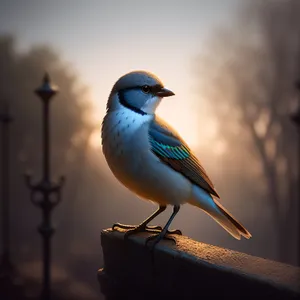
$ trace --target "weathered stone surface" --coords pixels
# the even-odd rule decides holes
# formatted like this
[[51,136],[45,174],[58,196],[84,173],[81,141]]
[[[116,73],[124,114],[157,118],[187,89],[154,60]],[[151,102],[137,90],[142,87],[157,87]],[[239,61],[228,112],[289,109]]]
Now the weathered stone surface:
[[104,268],[99,270],[98,274],[101,290],[107,300],[118,299],[201,299],[208,298],[213,299],[217,298],[228,299],[252,299],[256,297],[262,299],[300,299],[300,269],[295,267],[260,258],[194,241],[184,236],[176,236],[177,242],[176,246],[172,241],[163,241],[157,245],[153,254],[145,245],[145,240],[150,234],[144,233],[132,236],[124,242],[124,233],[107,229],[100,234],[104,257]]

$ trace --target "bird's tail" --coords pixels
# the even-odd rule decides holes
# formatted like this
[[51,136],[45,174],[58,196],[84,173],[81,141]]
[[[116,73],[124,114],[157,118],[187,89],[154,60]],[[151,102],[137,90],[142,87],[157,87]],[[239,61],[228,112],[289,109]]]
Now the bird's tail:
[[251,237],[250,232],[238,221],[220,204],[217,200],[212,198],[210,195],[200,188],[196,186],[193,187],[194,191],[193,196],[189,203],[200,208],[210,216],[235,238],[239,240],[241,239],[241,235],[248,239]]

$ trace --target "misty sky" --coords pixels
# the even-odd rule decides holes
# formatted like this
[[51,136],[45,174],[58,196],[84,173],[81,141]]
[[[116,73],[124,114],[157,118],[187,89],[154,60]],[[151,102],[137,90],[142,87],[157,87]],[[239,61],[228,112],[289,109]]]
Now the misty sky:
[[[101,120],[107,98],[110,90],[115,81],[123,74],[134,69],[144,69],[156,73],[177,95],[170,101],[166,101],[159,110],[160,114],[179,130],[189,143],[198,144],[198,130],[190,130],[191,126],[197,127],[197,118],[206,116],[204,111],[202,116],[194,109],[196,101],[201,101],[201,96],[196,88],[197,81],[193,73],[193,59],[205,45],[207,38],[211,36],[215,30],[230,22],[236,11],[238,0],[190,1],[109,1],[91,0],[87,1],[63,0],[42,1],[38,0],[0,0],[0,33],[11,33],[17,36],[18,47],[23,50],[37,43],[45,43],[54,47],[79,75],[84,83],[90,86],[92,98],[97,107],[96,116]],[[183,116],[180,122],[178,118],[179,113]]]

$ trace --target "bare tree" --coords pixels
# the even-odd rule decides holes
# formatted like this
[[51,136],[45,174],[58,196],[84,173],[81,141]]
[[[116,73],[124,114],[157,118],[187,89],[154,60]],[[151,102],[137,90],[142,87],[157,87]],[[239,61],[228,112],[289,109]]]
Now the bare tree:
[[[240,17],[234,27],[220,31],[208,48],[210,52],[200,59],[198,67],[201,72],[201,92],[206,94],[218,119],[220,134],[225,137],[230,148],[238,147],[241,151],[255,150],[255,157],[260,163],[262,174],[262,181],[266,188],[267,198],[274,217],[274,228],[278,238],[278,259],[287,262],[295,262],[291,257],[297,253],[297,215],[299,202],[297,193],[298,159],[297,150],[297,131],[290,119],[291,110],[295,109],[297,100],[295,83],[300,77],[300,2],[296,0],[277,1],[248,1],[240,13]],[[261,178],[257,178],[258,185]]]

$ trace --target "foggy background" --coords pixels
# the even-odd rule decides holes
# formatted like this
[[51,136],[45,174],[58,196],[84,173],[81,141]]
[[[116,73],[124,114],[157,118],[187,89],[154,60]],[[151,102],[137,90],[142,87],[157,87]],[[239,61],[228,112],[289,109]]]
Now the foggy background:
[[[300,2],[296,0],[274,1],[158,1],[145,2],[137,1],[7,1],[0,1],[0,101],[2,110],[4,101],[8,101],[14,120],[11,126],[11,220],[12,257],[21,274],[28,281],[39,282],[41,273],[41,239],[36,227],[41,223],[41,211],[32,205],[22,174],[31,169],[36,179],[41,177],[41,101],[32,93],[40,84],[46,69],[60,90],[51,103],[52,179],[64,174],[67,181],[62,193],[63,201],[54,209],[53,216],[56,232],[52,240],[53,254],[52,276],[55,289],[68,297],[76,295],[77,299],[99,299],[100,295],[96,274],[102,263],[100,236],[101,229],[110,227],[115,222],[138,224],[156,209],[153,204],[141,201],[117,182],[108,169],[101,151],[100,127],[110,89],[119,77],[133,69],[144,69],[156,73],[176,95],[161,104],[158,114],[175,127],[190,145],[206,169],[221,196],[221,202],[254,236],[249,240],[237,241],[205,214],[193,207],[184,205],[172,224],[172,228],[180,228],[184,234],[196,240],[266,258],[297,265],[299,229],[297,225],[299,214],[299,135],[289,116],[296,111],[300,95],[295,88],[295,82],[300,79]],[[171,213],[170,208],[153,223],[164,225]]]

